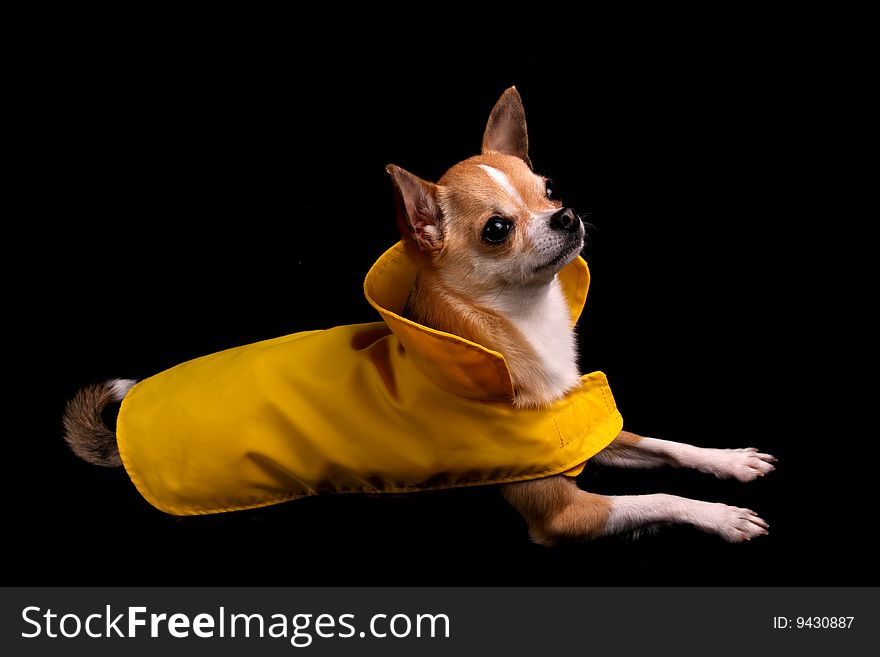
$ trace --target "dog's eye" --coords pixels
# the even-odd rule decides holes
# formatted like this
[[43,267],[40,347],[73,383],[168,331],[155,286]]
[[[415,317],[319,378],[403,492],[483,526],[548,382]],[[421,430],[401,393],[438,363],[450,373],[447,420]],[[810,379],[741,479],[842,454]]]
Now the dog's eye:
[[548,199],[556,199],[556,194],[555,185],[552,179],[545,179],[545,185],[546,195]]
[[483,231],[483,239],[487,242],[493,244],[498,244],[504,241],[508,236],[512,227],[512,222],[497,216],[489,219],[485,225]]

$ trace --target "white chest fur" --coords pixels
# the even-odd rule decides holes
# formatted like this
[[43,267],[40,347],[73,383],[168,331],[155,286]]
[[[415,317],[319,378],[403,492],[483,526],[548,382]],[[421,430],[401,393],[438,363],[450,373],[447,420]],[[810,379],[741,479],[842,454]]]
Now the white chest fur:
[[577,353],[574,333],[571,327],[571,316],[558,279],[554,277],[550,284],[524,290],[506,290],[495,299],[487,299],[486,304],[505,315],[523,334],[542,363],[547,384],[558,397],[578,385],[580,378],[577,362]]

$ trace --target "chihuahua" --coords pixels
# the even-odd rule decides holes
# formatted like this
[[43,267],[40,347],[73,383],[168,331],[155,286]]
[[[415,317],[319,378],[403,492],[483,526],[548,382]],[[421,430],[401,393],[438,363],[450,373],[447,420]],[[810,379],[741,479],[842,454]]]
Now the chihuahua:
[[[586,234],[580,217],[556,197],[551,181],[533,171],[528,152],[528,137],[524,108],[518,91],[512,87],[503,93],[491,112],[483,137],[481,154],[454,165],[433,185],[392,164],[388,168],[401,198],[399,218],[405,243],[420,269],[406,309],[410,318],[430,327],[456,334],[497,351],[505,357],[515,386],[514,404],[520,407],[541,407],[563,396],[579,384],[576,339],[556,274],[582,251]],[[735,543],[768,534],[768,524],[752,510],[668,495],[604,496],[580,490],[570,477],[559,475],[500,486],[505,499],[527,520],[532,541],[546,545],[634,531],[661,523],[686,523]],[[711,449],[644,437],[623,430],[610,445],[593,457],[600,464],[623,467],[688,467],[720,477],[748,482],[773,471],[775,458],[756,449]]]
[[[417,272],[402,314],[411,321],[483,346],[503,356],[512,382],[513,405],[523,410],[549,407],[581,386],[572,316],[558,274],[582,252],[586,234],[580,217],[557,198],[550,181],[532,170],[524,109],[516,88],[507,89],[493,108],[484,133],[481,154],[454,165],[434,185],[392,164],[386,168],[394,183],[398,222],[404,247]],[[687,523],[734,543],[766,534],[769,525],[751,510],[668,495],[604,496],[580,490],[569,475],[546,476],[542,478],[501,484],[502,495],[527,521],[531,539],[544,546],[638,530],[661,523]],[[623,430],[593,459],[602,464],[624,467],[688,467],[723,478],[749,482],[774,470],[774,458],[755,449],[709,449],[644,437]],[[137,396],[134,381],[119,379],[83,389],[67,406],[64,422],[66,440],[75,453],[90,462],[107,466],[120,466],[127,455],[120,452],[116,435],[101,422],[101,410],[107,403]],[[220,483],[228,479],[216,452],[211,457]],[[226,378],[249,380],[254,372],[245,368]],[[174,393],[151,395],[161,403],[177,394],[189,394],[176,389]],[[288,345],[290,336],[263,344]],[[172,458],[183,448],[172,439]],[[164,418],[165,405],[149,417]],[[605,445],[618,429],[619,423],[608,434]],[[148,427],[147,440],[158,435]],[[290,436],[285,432],[278,444],[284,444]],[[264,417],[259,411],[241,416]],[[275,480],[284,468],[273,468]],[[207,358],[213,364],[226,356]],[[240,436],[231,428],[230,441]],[[202,377],[211,389],[214,380]],[[186,511],[197,513],[228,509]],[[199,384],[188,390],[203,391]]]

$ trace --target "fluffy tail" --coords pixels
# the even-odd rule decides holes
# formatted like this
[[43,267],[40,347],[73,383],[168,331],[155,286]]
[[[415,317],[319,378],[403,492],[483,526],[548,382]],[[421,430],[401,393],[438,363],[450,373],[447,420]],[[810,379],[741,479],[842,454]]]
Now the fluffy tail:
[[101,415],[102,410],[109,402],[121,402],[136,381],[128,379],[113,379],[104,383],[88,386],[78,391],[74,397],[67,403],[63,420],[65,440],[75,454],[86,461],[99,466],[113,467],[122,465],[117,445],[115,433],[104,424]]

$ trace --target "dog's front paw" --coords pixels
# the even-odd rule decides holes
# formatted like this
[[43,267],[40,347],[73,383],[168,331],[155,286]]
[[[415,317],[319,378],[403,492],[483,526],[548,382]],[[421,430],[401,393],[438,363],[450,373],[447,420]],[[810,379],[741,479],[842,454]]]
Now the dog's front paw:
[[717,534],[729,542],[736,543],[750,540],[756,537],[768,534],[769,525],[752,510],[718,503],[702,503],[706,505],[700,508],[694,525],[706,532]]
[[701,469],[723,479],[734,478],[742,482],[750,482],[771,472],[775,469],[774,463],[777,459],[769,454],[759,452],[757,448],[746,448],[742,449],[706,449],[703,455],[705,460]]

